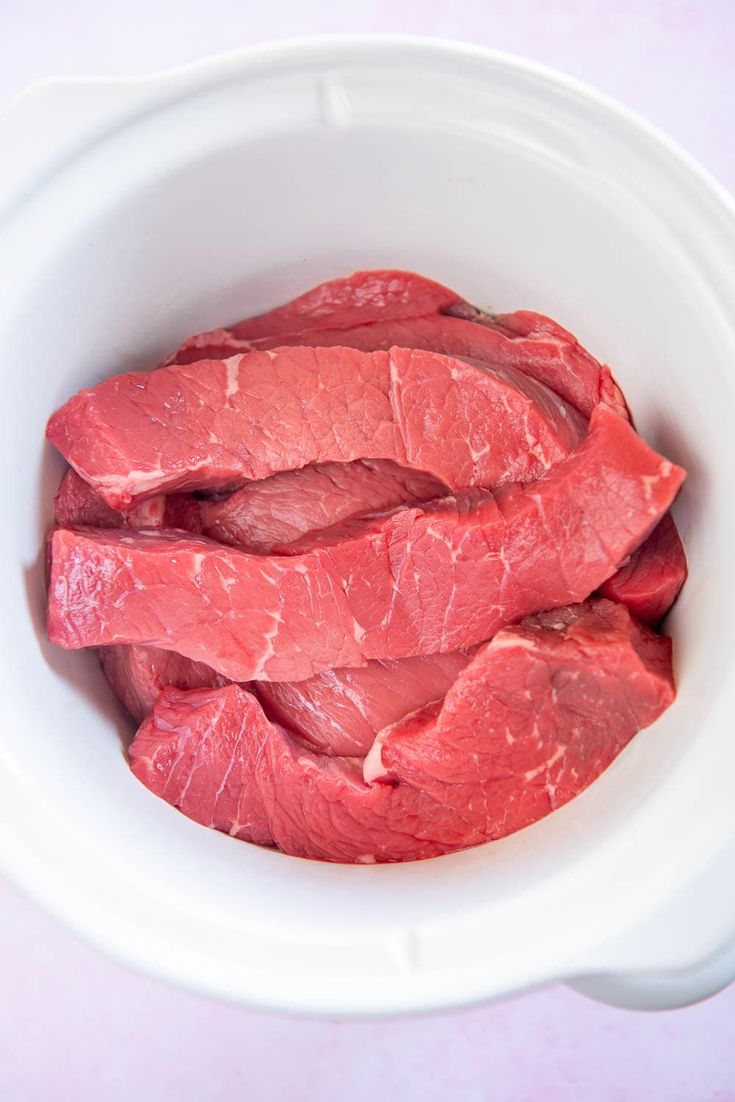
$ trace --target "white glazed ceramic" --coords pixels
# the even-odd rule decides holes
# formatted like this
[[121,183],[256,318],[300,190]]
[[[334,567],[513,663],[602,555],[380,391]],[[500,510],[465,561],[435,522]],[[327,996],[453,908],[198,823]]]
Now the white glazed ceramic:
[[[735,766],[735,680],[733,676],[735,420],[735,216],[728,196],[671,142],[619,106],[571,80],[527,62],[464,46],[420,40],[364,37],[276,43],[142,80],[59,82],[33,88],[0,117],[4,193],[0,213],[0,346],[3,355],[2,726],[0,730],[0,863],[10,877],[87,939],[136,968],[216,996],[279,1010],[336,1015],[388,1014],[464,1005],[563,978],[598,998],[632,1006],[674,1005],[706,995],[735,977],[735,827],[731,789]],[[153,797],[129,773],[124,760],[125,720],[112,703],[92,655],[57,651],[43,640],[42,540],[61,463],[42,443],[45,418],[70,393],[113,372],[150,365],[188,333],[270,307],[325,278],[366,266],[414,267],[495,308],[533,307],[560,319],[616,371],[648,439],[691,472],[677,511],[692,572],[669,626],[676,639],[679,700],[654,727],[639,735],[602,778],[571,805],[515,837],[451,857],[403,866],[343,867],[293,859],[202,829]]]

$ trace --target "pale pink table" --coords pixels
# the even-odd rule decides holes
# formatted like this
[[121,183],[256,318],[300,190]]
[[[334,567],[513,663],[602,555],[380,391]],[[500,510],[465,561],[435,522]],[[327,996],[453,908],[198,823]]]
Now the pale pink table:
[[[0,885],[0,1102],[334,1102],[372,1102],[379,1097],[414,1102],[735,1102],[735,987],[696,1008],[655,1015],[626,1013],[597,1006],[560,987],[495,1006],[432,1019],[371,1024],[338,1024],[279,1019],[220,1005],[140,978],[96,955],[7,887]],[[271,37],[335,31],[400,31],[460,38],[528,55],[597,84],[660,124],[692,151],[731,188],[735,188],[735,0],[517,0],[501,3],[490,0],[396,0],[300,3],[283,0],[129,0],[124,4],[94,0],[0,0],[0,101],[38,78],[54,75],[143,72]]]

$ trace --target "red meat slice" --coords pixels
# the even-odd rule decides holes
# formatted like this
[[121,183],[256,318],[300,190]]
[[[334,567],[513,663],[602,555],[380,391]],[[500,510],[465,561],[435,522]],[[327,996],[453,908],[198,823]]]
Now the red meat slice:
[[201,533],[200,502],[190,494],[158,495],[140,502],[126,511],[112,508],[71,468],[64,475],[55,499],[54,522],[61,527],[138,528],[180,528],[188,532]]
[[[294,346],[328,347],[339,346],[368,351],[388,350],[393,347],[415,348],[456,357],[470,358],[489,365],[516,369],[547,386],[587,417],[600,400],[624,416],[629,416],[625,400],[609,369],[595,360],[567,331],[547,332],[544,328],[515,336],[498,328],[460,317],[437,314],[426,317],[380,321],[347,329],[325,328],[261,338],[255,341],[236,338],[231,330],[218,329],[189,338],[170,358],[170,364],[192,364],[209,358],[222,359],[248,352]],[[534,314],[540,324],[550,320]]]
[[54,501],[54,517],[56,524],[64,527],[87,526],[109,528],[125,527],[138,528],[157,528],[163,526],[165,519],[166,499],[161,494],[139,503],[132,509],[126,512],[111,508],[73,469],[69,469],[63,476]]
[[[545,382],[583,412],[588,412],[588,402],[594,399],[594,362],[578,343],[575,337],[551,318],[529,311],[517,311],[509,314],[489,316],[461,302],[449,308],[450,315],[471,319],[497,333],[505,333],[516,347],[523,345],[527,356],[527,370],[535,377]],[[686,554],[673,518],[667,515],[630,561],[600,590],[603,594],[625,604],[635,616],[647,623],[658,623],[673,604],[687,577]],[[597,365],[600,369],[598,389],[599,399],[625,416],[629,416],[623,395],[607,367]],[[556,362],[552,348],[557,343],[568,372],[562,369],[555,381]],[[451,352],[451,347],[436,350]]]
[[183,689],[224,686],[228,681],[203,663],[197,663],[176,653],[153,647],[137,646],[117,646],[100,648],[100,661],[106,677],[116,697],[132,717],[139,723],[148,715],[164,687],[173,686]]
[[637,623],[623,606],[602,599],[536,616],[515,627],[499,632],[458,678],[440,705],[432,705],[381,732],[364,762],[365,781],[400,779],[439,801],[463,808],[467,819],[493,839],[514,832],[567,802],[590,784],[606,768],[638,730],[651,724],[673,701],[675,695],[671,659],[671,641]]
[[[202,663],[198,663],[173,652],[146,646],[111,646],[100,648],[99,656],[103,671],[117,699],[139,724],[148,714],[164,686],[173,685],[183,688],[223,686],[227,680]],[[55,519],[57,524],[70,527],[87,526],[102,528],[141,528],[180,527],[188,531],[198,531],[198,503],[185,494],[160,495],[138,504],[129,512],[111,509],[74,470],[70,469],[63,477],[55,501]]]
[[[255,342],[239,339],[232,330],[220,329],[192,337],[170,358],[177,363],[193,363],[205,356],[219,357],[259,348],[271,348],[288,344],[320,346],[346,345],[369,352],[401,345],[445,354],[472,358],[481,362],[515,368],[544,383],[587,417],[600,401],[628,418],[627,405],[607,366],[602,365],[581,346],[574,335],[549,318],[526,310],[492,317],[459,300],[444,313],[415,318],[397,318],[354,327],[346,331],[332,324],[329,316],[324,317],[325,328],[297,333],[268,335]],[[651,623],[663,618],[686,579],[686,556],[675,525],[670,520],[659,534],[653,534],[630,567],[624,568],[606,593],[629,606],[634,614]]]
[[321,753],[355,757],[364,756],[380,730],[430,702],[443,697],[458,675],[470,661],[474,648],[464,651],[371,662],[364,667],[334,669],[300,682],[258,682],[254,687],[269,719],[283,725]]
[[[267,552],[275,543],[298,538],[315,528],[326,527],[357,512],[382,510],[406,502],[433,497],[447,490],[429,475],[403,469],[386,461],[358,461],[353,464],[331,464],[285,473],[251,484],[224,501],[200,502],[183,493],[147,500],[128,514],[110,508],[72,469],[65,474],[57,498],[57,523],[67,526],[120,527],[178,527],[255,551]],[[446,656],[407,659],[393,663],[370,663],[361,680],[355,680],[359,671],[339,671],[351,683],[350,696],[339,692],[337,676],[328,686],[309,682],[284,684],[283,705],[290,689],[291,726],[313,744],[338,754],[364,753],[378,729],[406,713],[399,701],[410,698],[413,709],[445,691],[456,673],[469,660]],[[140,723],[150,711],[162,689],[169,684],[182,688],[222,686],[226,680],[205,665],[160,648],[135,645],[100,647],[100,661],[111,688],[124,708]],[[320,696],[321,715],[308,718],[304,711],[309,696]],[[364,696],[361,713],[354,706],[359,684]],[[444,670],[446,683],[437,695],[435,687]],[[277,706],[274,700],[270,712],[273,717]]]
[[600,587],[600,594],[626,605],[639,620],[652,625],[658,624],[675,601],[687,577],[687,563],[682,543],[671,514],[666,514],[649,537],[631,556],[629,562]]
[[234,325],[231,331],[236,338],[247,339],[318,328],[327,320],[331,327],[347,328],[356,325],[398,317],[418,317],[438,312],[460,301],[456,293],[441,285],[412,272],[395,270],[370,270],[322,283],[285,305]]
[[397,861],[429,857],[500,837],[535,821],[576,795],[602,772],[638,729],[652,723],[674,698],[669,641],[636,625],[622,608],[603,601],[557,612],[504,632],[481,650],[441,701],[381,734],[365,768],[377,766],[382,778],[388,770],[398,784],[364,784],[359,770],[349,760],[317,756],[295,743],[283,729],[267,720],[254,697],[239,687],[186,692],[166,688],[129,750],[133,772],[147,787],[196,821],[249,841],[279,846],[286,853],[343,862]]
[[340,862],[398,861],[430,857],[484,841],[482,834],[465,821],[460,810],[441,806],[409,786],[364,785],[359,763],[315,754],[294,741],[281,727],[268,721],[254,695],[233,684],[223,689],[183,691],[165,688],[149,718],[142,725],[130,747],[131,770],[145,786],[197,822],[262,845],[278,845],[285,853]]
[[456,357],[472,358],[488,365],[516,369],[547,386],[588,418],[598,402],[603,402],[624,416],[629,416],[625,400],[610,371],[586,351],[572,334],[545,316],[524,311],[494,319],[462,303],[454,314],[435,313],[420,317],[377,318],[372,324],[355,325],[347,329],[325,316],[323,327],[299,331],[266,333],[256,340],[240,337],[231,329],[218,329],[189,338],[170,358],[170,363],[189,364],[209,358],[220,359],[247,352],[290,346],[330,347],[343,346],[366,351],[388,350],[393,347],[415,348]]
[[274,475],[269,478],[247,484],[224,500],[198,502],[199,532],[220,542],[256,552],[269,552],[275,545],[283,545],[362,513],[378,512],[401,505],[445,495],[448,488],[431,475],[406,469],[386,460],[359,460],[352,463],[332,463],[307,467]]
[[68,648],[140,642],[173,650],[209,665],[231,680],[301,680],[333,667],[362,665],[370,658],[394,658],[455,650],[489,638],[498,628],[533,612],[584,599],[637,547],[671,504],[685,473],[652,451],[620,416],[599,405],[592,415],[589,435],[576,451],[530,487],[510,486],[493,496],[481,490],[388,514],[357,526],[355,535],[325,534],[323,541],[309,551],[289,557],[251,555],[198,538],[166,533],[58,529],[53,533],[48,625],[50,640]]
[[342,348],[289,348],[114,377],[73,397],[48,421],[47,436],[85,480],[114,508],[127,506],[137,498],[175,489],[220,489],[313,463],[386,458],[432,475],[453,488],[531,480],[567,454],[585,431],[582,419],[547,388],[510,369],[490,369],[430,353],[405,349],[368,353]]
[[128,511],[112,509],[72,468],[64,475],[55,502],[55,521],[61,527],[138,528],[179,528],[254,552],[267,552],[277,545],[284,545],[359,514],[379,512],[401,505],[446,495],[449,489],[431,475],[401,467],[387,460],[364,460],[351,463],[322,464],[285,472],[251,483],[222,499],[200,500],[187,493],[162,495],[143,501]]

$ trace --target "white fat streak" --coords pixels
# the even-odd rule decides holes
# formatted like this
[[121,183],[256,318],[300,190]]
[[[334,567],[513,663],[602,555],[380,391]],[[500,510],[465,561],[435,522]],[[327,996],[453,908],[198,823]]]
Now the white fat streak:
[[207,347],[212,344],[222,344],[238,350],[248,350],[252,348],[251,342],[243,339],[235,338],[229,330],[220,328],[193,335],[185,343],[184,348],[198,348]]
[[[155,490],[169,482],[171,471],[167,471],[160,466],[147,469],[132,469],[123,477],[114,474],[106,475],[91,474],[88,479],[94,486],[107,487],[113,487],[123,496],[129,495],[136,496]],[[193,474],[209,465],[210,460],[208,456],[195,464],[186,467],[186,474]]]
[[386,771],[382,761],[382,745],[387,733],[392,728],[387,728],[377,734],[363,762],[363,778],[366,784],[370,784],[385,776]]
[[564,747],[558,744],[556,749],[552,755],[543,763],[534,769],[526,771],[523,776],[526,781],[531,781],[540,774],[550,769],[564,754]]
[[661,480],[669,477],[672,471],[672,464],[667,460],[663,460],[658,473],[654,475],[641,475],[643,484],[645,497],[647,501],[651,501],[653,497],[653,492],[655,487]]
[[395,609],[396,602],[401,593],[401,586],[400,581],[404,570],[410,561],[410,554],[413,546],[410,534],[406,538],[402,557],[399,563],[397,572],[394,571],[390,559],[389,553],[386,549],[386,554],[388,568],[392,576],[393,582],[389,604],[379,626],[382,627],[389,623]]
[[408,454],[407,443],[407,436],[405,422],[402,409],[399,398],[400,388],[400,379],[397,367],[394,361],[392,354],[388,352],[389,374],[389,397],[395,423],[400,435],[404,447],[404,451],[409,462],[411,458]]
[[263,677],[267,663],[275,655],[275,642],[283,619],[279,609],[269,613],[272,619],[271,627],[264,634],[265,650],[252,676],[253,681]]
[[545,468],[549,467],[550,463],[538,439],[530,430],[530,419],[531,407],[530,404],[525,407],[523,422],[524,420],[524,433],[527,445],[531,454],[535,456]]
[[409,712],[398,721],[383,728],[376,735],[373,743],[363,761],[363,778],[367,785],[387,774],[382,760],[382,746],[393,731],[399,729],[408,721],[422,712],[433,704],[437,703],[443,698],[437,698]]
[[193,552],[191,555],[191,564],[192,568],[191,572],[192,580],[196,582],[200,579],[201,571],[205,558],[204,552]]
[[158,496],[141,503],[137,508],[137,518],[139,522],[146,521],[150,522],[150,526],[155,526],[163,517],[165,505],[165,498],[162,496]]
[[227,382],[225,392],[226,399],[229,399],[239,392],[239,377],[240,359],[238,357],[225,360],[226,370],[226,378]]
[[510,631],[501,631],[492,639],[489,649],[496,651],[500,649],[514,649],[512,648],[524,649],[532,652],[537,650],[537,642],[518,635]]

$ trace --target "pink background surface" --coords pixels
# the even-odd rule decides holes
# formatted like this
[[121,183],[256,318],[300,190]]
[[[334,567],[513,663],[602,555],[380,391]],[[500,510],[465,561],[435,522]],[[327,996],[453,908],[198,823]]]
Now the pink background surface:
[[[255,1102],[363,1102],[384,1094],[406,1102],[552,1102],[586,1098],[602,1102],[735,1102],[735,986],[698,1007],[650,1016],[599,1007],[561,986],[501,1004],[447,1016],[382,1023],[307,1022],[266,1016],[206,1000],[144,979],[100,957],[0,882],[0,1102],[128,1102],[217,1102],[221,1099]],[[735,0],[588,0],[465,1],[459,5],[433,0],[356,0],[343,4],[279,0],[128,0],[124,5],[104,0],[0,0],[0,102],[34,80],[48,76],[145,72],[272,37],[334,31],[398,31],[458,38],[531,56],[598,85],[668,130],[731,188],[735,188]]]

